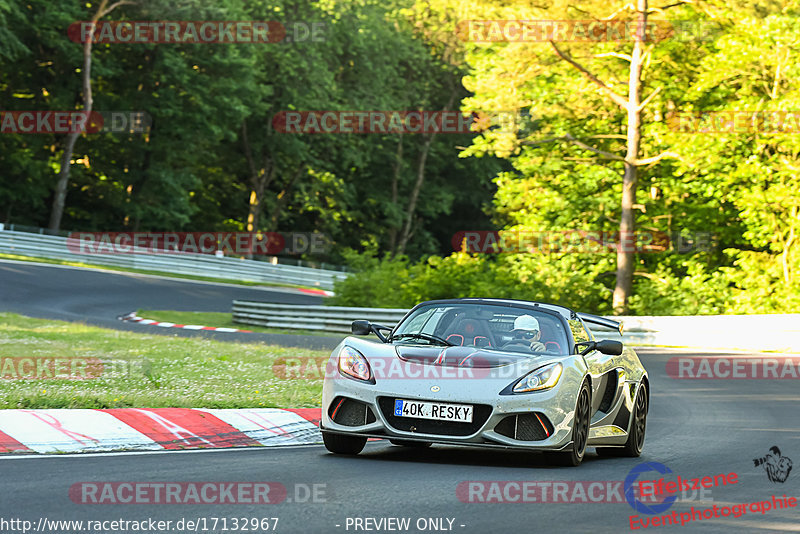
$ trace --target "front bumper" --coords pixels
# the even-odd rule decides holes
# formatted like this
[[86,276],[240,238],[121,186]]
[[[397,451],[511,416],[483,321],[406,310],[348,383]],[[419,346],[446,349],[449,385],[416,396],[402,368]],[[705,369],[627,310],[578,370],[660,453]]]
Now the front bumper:
[[[572,428],[577,392],[583,379],[583,370],[566,366],[558,384],[549,390],[524,394],[499,395],[515,379],[486,377],[479,380],[382,380],[373,385],[339,376],[327,377],[324,384],[321,429],[328,432],[368,437],[467,445],[534,450],[561,450],[572,443]],[[468,404],[474,406],[472,423],[438,422],[422,419],[393,416],[391,408],[395,399],[400,399],[459,404]],[[342,409],[350,411],[343,417]]]

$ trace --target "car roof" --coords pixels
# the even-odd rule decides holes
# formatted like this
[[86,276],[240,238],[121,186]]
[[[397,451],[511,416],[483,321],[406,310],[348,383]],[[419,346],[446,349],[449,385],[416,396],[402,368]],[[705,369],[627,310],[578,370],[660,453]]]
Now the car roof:
[[549,303],[516,299],[470,298],[442,299],[422,302],[414,308],[422,305],[435,304],[450,304],[465,303],[486,304],[504,306],[518,306],[532,308],[538,308],[544,311],[555,312],[568,320],[577,318],[577,313],[573,310],[565,306]]

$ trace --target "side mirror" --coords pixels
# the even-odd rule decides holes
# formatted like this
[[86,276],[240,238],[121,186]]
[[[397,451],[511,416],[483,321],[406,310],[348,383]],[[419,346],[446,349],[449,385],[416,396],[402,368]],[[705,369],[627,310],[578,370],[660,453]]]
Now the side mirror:
[[621,355],[623,351],[623,345],[621,342],[613,340],[601,340],[596,343],[596,349],[600,352],[604,354],[611,355]]
[[377,324],[373,324],[366,320],[357,320],[352,322],[351,327],[351,332],[355,335],[368,335],[373,332],[381,341],[385,343],[388,341],[386,336],[381,333],[380,330],[392,331],[392,328]]
[[369,321],[363,320],[357,320],[352,322],[351,329],[352,334],[357,335],[369,335],[372,331],[371,325]]
[[593,350],[597,350],[603,354],[612,355],[621,355],[623,351],[623,345],[621,342],[613,340],[603,340],[599,341],[590,341],[580,342],[576,344],[576,348],[580,354],[584,356]]

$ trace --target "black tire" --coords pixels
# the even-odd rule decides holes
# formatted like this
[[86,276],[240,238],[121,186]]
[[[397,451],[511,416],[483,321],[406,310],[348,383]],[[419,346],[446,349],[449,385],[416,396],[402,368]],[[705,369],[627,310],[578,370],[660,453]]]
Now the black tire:
[[405,440],[399,440],[393,439],[389,442],[396,446],[416,448],[426,448],[431,446],[433,444],[430,442],[421,442]]
[[588,382],[584,381],[578,394],[576,402],[575,417],[573,424],[572,444],[568,450],[554,454],[555,463],[559,465],[577,467],[582,461],[585,454],[589,431],[589,425],[591,413],[591,391]]
[[323,440],[325,446],[328,451],[335,454],[350,455],[358,455],[363,449],[367,441],[367,437],[351,436],[326,432],[322,432]]
[[627,441],[623,447],[597,447],[597,452],[600,456],[617,457],[640,457],[643,448],[646,430],[646,421],[648,409],[647,390],[646,386],[643,381],[639,387],[634,407],[634,411],[631,429]]

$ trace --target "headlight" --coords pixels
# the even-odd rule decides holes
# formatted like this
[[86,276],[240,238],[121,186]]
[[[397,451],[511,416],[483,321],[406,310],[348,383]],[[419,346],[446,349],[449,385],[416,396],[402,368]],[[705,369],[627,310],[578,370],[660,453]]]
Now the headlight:
[[338,358],[339,371],[344,375],[359,380],[374,383],[371,373],[370,367],[365,357],[360,352],[353,348],[348,346],[343,346],[339,353]]
[[513,393],[522,393],[549,389],[555,386],[560,378],[563,367],[561,363],[555,363],[535,370],[526,375],[515,384],[513,388]]

